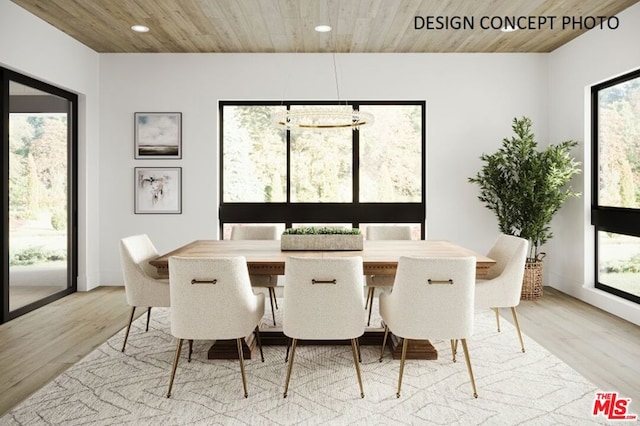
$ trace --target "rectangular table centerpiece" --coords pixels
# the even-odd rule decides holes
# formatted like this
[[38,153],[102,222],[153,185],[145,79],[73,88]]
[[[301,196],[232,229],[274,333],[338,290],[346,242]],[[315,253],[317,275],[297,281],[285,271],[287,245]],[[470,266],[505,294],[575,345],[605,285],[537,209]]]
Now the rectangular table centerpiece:
[[301,227],[303,228],[288,228],[281,237],[281,250],[286,251],[322,250],[331,251],[359,251],[363,250],[363,237],[359,229],[329,228]]

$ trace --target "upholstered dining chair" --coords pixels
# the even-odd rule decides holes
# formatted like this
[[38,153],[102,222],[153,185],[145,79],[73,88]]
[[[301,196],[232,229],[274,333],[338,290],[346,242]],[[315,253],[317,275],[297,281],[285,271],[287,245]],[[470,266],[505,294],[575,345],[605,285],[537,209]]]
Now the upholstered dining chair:
[[[260,341],[259,323],[264,313],[264,294],[253,294],[245,257],[217,258],[169,257],[169,266],[171,309],[171,334],[177,338],[177,346],[167,396],[170,397],[182,346],[184,340],[215,340],[236,339],[245,399],[248,395],[243,358],[242,339],[254,332],[260,349],[262,363],[264,358]],[[188,352],[191,358],[191,345]]]
[[510,235],[500,234],[487,256],[497,261],[488,271],[486,278],[476,280],[476,297],[475,304],[477,308],[492,308],[495,312],[498,333],[500,331],[499,308],[507,307],[511,309],[522,352],[526,352],[516,313],[516,307],[520,302],[528,243],[525,239]]
[[364,398],[364,393],[358,357],[358,339],[365,332],[365,318],[362,276],[363,262],[361,257],[329,258],[314,258],[288,257],[285,262],[283,333],[292,340],[291,349],[283,397],[287,397],[296,348],[298,340],[351,340],[353,356],[361,397]]
[[380,312],[386,327],[380,357],[382,361],[389,331],[403,339],[402,352],[396,397],[400,398],[402,381],[408,343],[410,339],[435,339],[450,340],[453,352],[456,341],[461,339],[474,396],[478,397],[466,340],[473,332],[475,271],[476,265],[475,257],[443,258],[424,258],[400,257],[398,264],[393,290],[390,294],[384,293],[380,295]]
[[[279,239],[280,231],[277,225],[236,225],[232,227],[231,236],[231,240],[275,240]],[[276,324],[274,305],[276,310],[278,308],[276,294],[275,290],[277,283],[278,276],[274,275],[250,275],[251,283],[253,287],[258,287],[267,288],[269,294],[273,323],[275,327]]]
[[[366,240],[412,240],[411,227],[407,225],[368,225],[366,229]],[[365,303],[368,314],[367,326],[370,325],[371,316],[376,288],[381,288],[390,289],[393,287],[394,275],[366,275],[367,298]]]
[[147,307],[146,331],[148,331],[151,311],[152,307],[170,307],[169,284],[169,279],[160,279],[155,268],[148,262],[159,256],[158,252],[149,237],[145,234],[130,236],[120,240],[120,254],[127,302],[131,307],[130,316],[122,348],[124,353],[131,326],[137,307]]

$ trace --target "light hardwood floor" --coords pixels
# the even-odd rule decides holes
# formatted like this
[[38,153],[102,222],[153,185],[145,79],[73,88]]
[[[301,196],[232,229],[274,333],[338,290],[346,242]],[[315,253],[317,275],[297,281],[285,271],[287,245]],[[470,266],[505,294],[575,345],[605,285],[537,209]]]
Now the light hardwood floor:
[[[581,301],[552,288],[544,287],[544,297],[536,301],[522,301],[517,309],[518,319],[523,332],[604,391],[617,391],[620,398],[632,398],[632,413],[640,415],[640,327]],[[500,315],[512,323],[512,317],[508,309],[503,309]]]
[[[122,287],[102,287],[86,293],[76,293],[0,326],[0,416],[12,408],[124,327],[127,323],[129,310]],[[539,343],[603,390],[618,391],[621,397],[632,398],[632,412],[640,415],[640,327],[627,322],[550,288],[545,288],[545,296],[537,301],[523,301],[518,308],[520,326],[525,334]],[[501,311],[504,319],[511,321],[510,311],[505,309]],[[517,337],[513,335],[514,347],[518,347]],[[143,314],[145,310],[140,308],[139,313]]]
[[66,286],[18,286],[10,285],[9,291],[10,311],[15,310],[35,301],[37,301],[63,290],[66,289]]
[[[130,309],[126,302],[124,287],[101,287],[91,291],[75,293],[8,322],[0,326],[0,414],[5,413],[83,357],[124,327],[127,323]],[[140,314],[144,313],[145,309],[139,309]]]

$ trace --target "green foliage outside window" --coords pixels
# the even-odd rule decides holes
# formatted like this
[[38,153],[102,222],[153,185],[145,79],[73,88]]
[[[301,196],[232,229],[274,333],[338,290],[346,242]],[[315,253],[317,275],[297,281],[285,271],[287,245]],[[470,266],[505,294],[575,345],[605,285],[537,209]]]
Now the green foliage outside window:
[[35,219],[43,210],[52,214],[52,226],[58,230],[66,230],[67,174],[67,116],[51,116],[43,117],[24,114],[12,114],[10,120],[9,161],[9,206],[13,219]]
[[598,160],[599,164],[598,187],[599,205],[604,206],[632,208],[640,208],[640,77],[599,91],[598,106]]
[[[348,203],[353,201],[353,154],[359,158],[359,202],[420,202],[422,198],[422,107],[418,105],[360,105],[361,109],[372,113],[376,118],[374,123],[359,130],[359,152],[354,153],[354,131],[347,129],[293,131],[290,135],[290,170],[287,170],[287,133],[271,123],[271,113],[287,108],[282,105],[226,105],[223,114],[223,202],[281,203],[287,201],[287,173],[289,173],[291,203],[330,202]],[[294,110],[309,108],[316,109],[324,107],[316,105],[291,105]]]

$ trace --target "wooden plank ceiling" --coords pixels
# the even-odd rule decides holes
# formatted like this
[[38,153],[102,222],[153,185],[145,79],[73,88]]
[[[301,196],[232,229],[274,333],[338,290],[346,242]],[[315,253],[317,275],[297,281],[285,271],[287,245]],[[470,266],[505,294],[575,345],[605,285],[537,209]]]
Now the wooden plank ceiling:
[[[562,16],[575,17],[577,23],[592,24],[586,17],[613,16],[640,0],[333,0],[11,0],[18,5],[98,52],[389,52],[549,52],[566,43],[587,30],[579,25],[562,28]],[[415,16],[464,17],[473,18],[473,29],[414,29]],[[505,17],[533,17],[533,27],[512,32],[480,28],[482,16],[495,17],[494,25]],[[322,23],[331,25],[335,30],[324,34],[315,32],[314,27]],[[146,33],[135,33],[129,28],[135,24],[143,24],[151,29]],[[555,17],[552,30],[548,21],[538,29],[538,17]],[[625,21],[607,21],[623,29]],[[597,27],[591,31],[616,31]]]

